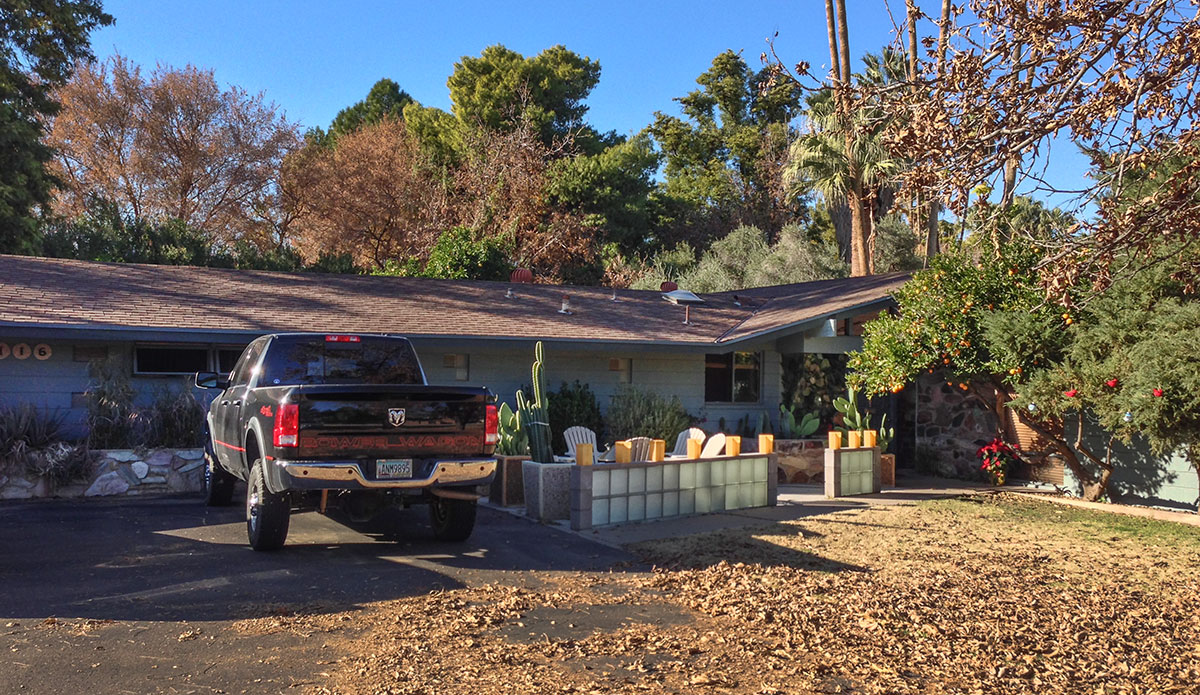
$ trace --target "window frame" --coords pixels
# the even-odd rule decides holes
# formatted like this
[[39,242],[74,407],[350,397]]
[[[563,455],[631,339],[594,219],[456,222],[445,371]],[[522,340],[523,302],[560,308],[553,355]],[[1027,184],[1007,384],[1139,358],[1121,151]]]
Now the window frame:
[[[213,356],[211,347],[203,344],[135,343],[132,349],[132,375],[142,377],[174,377],[191,375],[199,371],[211,371]],[[193,371],[146,371],[140,368],[139,352],[144,349],[157,350],[178,350],[203,351],[205,355],[203,368]]]
[[[764,368],[764,356],[762,351],[733,351],[726,353],[705,353],[704,358],[704,399],[705,404],[722,405],[736,405],[761,404],[763,400]],[[736,392],[738,367],[736,355],[743,354],[753,355],[755,363],[753,370],[757,373],[756,382],[756,398],[752,400],[736,400]],[[728,362],[727,370],[729,382],[728,386],[729,400],[708,400],[709,386],[709,363],[711,357],[719,357]],[[741,371],[750,371],[745,366]]]

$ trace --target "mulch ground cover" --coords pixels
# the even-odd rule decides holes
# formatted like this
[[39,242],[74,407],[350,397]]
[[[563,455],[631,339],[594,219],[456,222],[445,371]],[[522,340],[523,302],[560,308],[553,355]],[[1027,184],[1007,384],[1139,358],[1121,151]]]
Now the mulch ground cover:
[[375,604],[352,615],[281,616],[246,623],[244,629],[263,633],[286,629],[323,640],[329,657],[315,693],[762,693],[1198,693],[1200,682],[1200,529],[997,495],[831,514],[789,523],[719,532],[632,547],[655,570],[543,575],[538,584],[518,587],[494,584]]

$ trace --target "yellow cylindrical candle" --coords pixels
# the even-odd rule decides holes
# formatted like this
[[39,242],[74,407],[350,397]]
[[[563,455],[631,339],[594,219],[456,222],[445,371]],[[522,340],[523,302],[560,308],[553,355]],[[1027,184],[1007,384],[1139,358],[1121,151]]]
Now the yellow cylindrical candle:
[[590,443],[581,443],[576,445],[576,465],[588,466],[593,465],[594,459],[593,445]]
[[651,441],[650,452],[650,462],[662,462],[665,458],[665,440],[659,439],[654,439]]
[[699,459],[702,451],[703,442],[698,439],[687,439],[687,459]]
[[615,459],[616,463],[631,463],[631,443],[627,440],[615,442]]
[[872,448],[876,446],[877,442],[877,430],[865,430],[863,434],[863,446],[865,447]]
[[828,433],[829,443],[829,449],[838,449],[842,448],[842,433],[839,431],[831,431]]
[[729,456],[738,456],[741,452],[741,436],[733,435],[726,438],[725,454]]
[[773,453],[774,449],[774,434],[760,434],[758,437],[758,453],[762,453],[766,454]]
[[862,445],[862,437],[860,431],[848,431],[848,439],[847,448],[860,448]]

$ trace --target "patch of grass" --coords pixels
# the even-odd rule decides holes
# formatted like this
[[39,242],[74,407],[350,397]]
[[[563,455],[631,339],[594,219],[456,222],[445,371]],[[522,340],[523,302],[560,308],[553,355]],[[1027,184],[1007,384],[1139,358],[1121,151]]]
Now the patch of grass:
[[1107,540],[1116,537],[1132,539],[1155,545],[1200,547],[1200,527],[1123,514],[1088,509],[1004,494],[991,497],[938,500],[921,503],[927,507],[958,514],[987,514],[998,521],[1009,524],[1027,524],[1057,533],[1064,533],[1087,540]]

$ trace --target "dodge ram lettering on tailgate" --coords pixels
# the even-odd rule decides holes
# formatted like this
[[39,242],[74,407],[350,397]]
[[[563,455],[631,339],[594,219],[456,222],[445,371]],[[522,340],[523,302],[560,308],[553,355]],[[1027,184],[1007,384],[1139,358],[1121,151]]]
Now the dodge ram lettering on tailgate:
[[435,536],[442,541],[465,541],[474,527],[479,488],[491,482],[496,465],[492,455],[499,435],[494,395],[487,388],[429,386],[412,344],[405,338],[385,335],[267,334],[248,345],[229,375],[197,373],[196,385],[221,391],[212,402],[207,417],[205,496],[209,506],[230,505],[236,479],[247,482],[246,514],[249,543],[256,550],[278,549],[285,543],[291,512],[337,506],[354,521],[366,520],[387,507],[427,503]]

